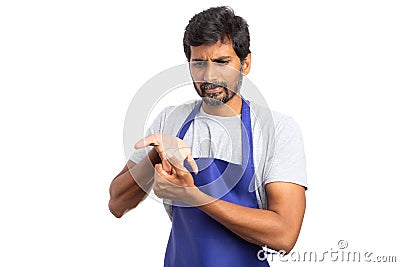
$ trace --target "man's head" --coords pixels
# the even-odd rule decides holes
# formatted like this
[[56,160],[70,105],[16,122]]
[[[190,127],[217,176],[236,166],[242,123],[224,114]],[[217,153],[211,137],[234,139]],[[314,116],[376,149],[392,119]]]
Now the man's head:
[[196,90],[206,103],[213,105],[218,105],[228,102],[240,89],[242,81],[242,74],[246,75],[250,71],[251,56],[249,47],[250,45],[250,40],[247,22],[242,18],[234,14],[233,10],[227,7],[216,7],[208,9],[197,14],[190,20],[185,30],[183,41],[185,54],[190,64],[191,73]]

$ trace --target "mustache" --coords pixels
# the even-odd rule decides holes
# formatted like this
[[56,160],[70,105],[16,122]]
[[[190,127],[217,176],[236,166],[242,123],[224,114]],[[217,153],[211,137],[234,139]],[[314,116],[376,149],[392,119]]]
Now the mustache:
[[200,85],[200,88],[202,91],[212,89],[219,87],[224,87],[222,88],[227,89],[227,84],[224,82],[219,82],[207,83],[207,82]]

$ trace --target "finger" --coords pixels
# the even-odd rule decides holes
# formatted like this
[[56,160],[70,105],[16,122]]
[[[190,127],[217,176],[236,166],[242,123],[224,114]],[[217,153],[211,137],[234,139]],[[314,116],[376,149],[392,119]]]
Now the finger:
[[156,135],[152,134],[139,140],[139,141],[135,143],[134,148],[137,149],[143,148],[148,146],[151,145],[153,146],[158,145],[160,144],[159,139],[158,141]]
[[175,170],[176,176],[180,177],[185,175],[190,172],[183,166],[179,167],[181,168],[174,168]]
[[169,163],[167,159],[163,159],[162,162],[162,166],[163,170],[169,174],[171,174],[172,167],[170,163]]
[[171,174],[172,176],[176,176],[176,169],[174,166],[171,170]]
[[163,169],[162,164],[156,164],[155,167],[156,172],[161,175],[168,175],[168,173]]
[[161,145],[158,145],[154,146],[154,147],[158,153],[160,158],[162,161],[167,160],[167,156],[162,146]]
[[191,157],[193,156],[189,154],[186,159],[186,160],[191,168],[192,168],[192,171],[196,174],[198,174],[198,167],[193,157]]
[[181,165],[181,161],[176,157],[173,155],[174,156],[166,155],[168,156],[168,160],[172,166],[177,167]]

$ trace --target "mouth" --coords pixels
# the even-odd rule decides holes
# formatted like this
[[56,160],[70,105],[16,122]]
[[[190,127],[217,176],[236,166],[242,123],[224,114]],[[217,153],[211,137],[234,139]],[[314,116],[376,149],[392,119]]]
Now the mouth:
[[224,90],[224,88],[222,87],[214,87],[216,88],[208,89],[203,90],[203,91],[207,96],[211,97],[215,97],[221,94]]
[[221,91],[224,89],[221,87],[214,87],[216,88],[208,89],[203,90],[207,93],[216,93]]

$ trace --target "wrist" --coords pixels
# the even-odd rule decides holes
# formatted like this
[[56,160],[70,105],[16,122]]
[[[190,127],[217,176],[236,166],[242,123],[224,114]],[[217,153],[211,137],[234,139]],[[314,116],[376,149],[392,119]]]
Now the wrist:
[[188,199],[190,199],[189,204],[193,206],[201,208],[202,207],[215,201],[216,199],[208,195],[203,192],[197,187],[186,187],[188,196],[189,196]]
[[152,164],[154,166],[159,163],[161,163],[161,158],[160,158],[158,153],[155,149],[154,146],[148,153],[148,157]]

